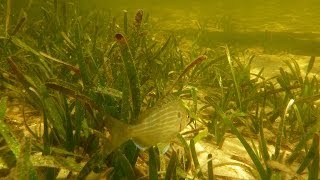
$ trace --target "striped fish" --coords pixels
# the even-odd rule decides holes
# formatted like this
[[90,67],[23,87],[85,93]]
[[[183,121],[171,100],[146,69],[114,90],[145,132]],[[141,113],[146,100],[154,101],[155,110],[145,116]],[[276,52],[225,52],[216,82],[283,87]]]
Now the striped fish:
[[129,125],[121,122],[117,120],[111,120],[110,126],[111,143],[113,147],[117,147],[127,140],[132,139],[138,148],[144,150],[150,147],[159,143],[167,143],[171,142],[174,137],[181,131],[186,127],[188,118],[188,113],[181,100],[174,97],[170,96],[157,102],[155,106],[149,109],[148,109],[139,116],[138,123],[134,125]]

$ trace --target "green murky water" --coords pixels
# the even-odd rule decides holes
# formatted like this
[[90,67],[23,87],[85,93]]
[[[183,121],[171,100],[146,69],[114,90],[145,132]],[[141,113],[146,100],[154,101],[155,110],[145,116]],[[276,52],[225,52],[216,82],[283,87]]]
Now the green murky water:
[[[227,0],[206,1],[180,0],[173,1],[157,0],[120,0],[112,2],[101,0],[46,0],[0,0],[0,100],[8,99],[9,108],[0,120],[0,158],[5,157],[9,152],[14,162],[10,167],[6,161],[0,162],[0,177],[13,178],[26,175],[44,177],[48,179],[90,176],[94,179],[110,177],[116,179],[137,177],[143,179],[171,178],[200,179],[215,174],[217,179],[232,178],[253,179],[318,177],[319,158],[315,152],[319,151],[319,83],[320,63],[317,58],[320,54],[320,0],[297,1]],[[181,116],[181,112],[175,113],[173,104],[166,113],[174,112],[172,116],[159,116],[158,111],[153,111],[144,126],[138,129],[139,118],[168,94],[175,96],[184,102],[190,122],[185,130],[180,124],[169,124]],[[131,138],[116,145],[116,149],[108,150],[115,137],[122,137],[126,126],[140,130],[142,142],[152,139],[146,151],[139,151]],[[164,138],[171,141],[171,148],[163,155],[160,147],[154,146]],[[176,134],[178,130],[182,135],[177,138],[168,136],[168,127]],[[116,123],[110,123],[111,119],[126,124],[117,128]],[[170,122],[162,123],[162,117],[169,117]],[[9,111],[20,106],[17,112]],[[13,126],[19,133],[12,131]]]

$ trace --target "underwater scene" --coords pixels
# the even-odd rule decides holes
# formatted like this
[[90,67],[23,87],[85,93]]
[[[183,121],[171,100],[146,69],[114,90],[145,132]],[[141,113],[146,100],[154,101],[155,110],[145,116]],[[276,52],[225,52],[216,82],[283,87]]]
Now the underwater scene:
[[212,180],[237,179],[289,180],[320,179],[320,61],[320,0],[269,0],[196,0],[134,0],[0,0],[0,180],[30,179],[141,180],[185,180],[207,179]]

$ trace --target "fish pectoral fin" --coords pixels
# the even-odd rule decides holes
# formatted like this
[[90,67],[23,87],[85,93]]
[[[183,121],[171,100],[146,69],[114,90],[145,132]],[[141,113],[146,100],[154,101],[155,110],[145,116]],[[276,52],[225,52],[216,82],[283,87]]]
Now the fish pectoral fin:
[[158,145],[157,146],[161,154],[165,154],[169,149],[170,147],[170,143],[162,143],[150,144],[150,140],[151,139],[147,138],[135,137],[137,138],[132,138],[132,139],[134,143],[140,150],[144,151],[150,147],[154,145]]
[[137,137],[133,138],[132,139],[132,140],[137,147],[141,150],[144,151],[153,145],[154,144],[147,143],[150,141],[146,138],[142,138]]

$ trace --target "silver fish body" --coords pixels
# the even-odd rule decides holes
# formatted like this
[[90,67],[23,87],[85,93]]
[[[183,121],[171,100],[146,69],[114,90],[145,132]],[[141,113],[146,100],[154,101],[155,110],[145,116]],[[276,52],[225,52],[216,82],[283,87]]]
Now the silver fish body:
[[138,123],[134,125],[130,125],[123,123],[113,123],[113,127],[111,127],[111,143],[117,146],[121,144],[131,138],[140,149],[144,150],[151,146],[155,145],[159,143],[169,143],[175,138],[177,134],[185,128],[187,124],[188,116],[187,110],[180,99],[171,97],[158,101],[155,106],[149,109],[144,112],[139,116]]
[[181,131],[186,127],[187,123],[188,115],[186,110],[182,103],[178,98],[174,100],[166,103],[159,106],[156,106],[145,112],[143,114],[141,117],[141,123],[129,127],[130,136],[137,146],[141,149],[145,149],[149,147],[158,143],[166,143],[171,142],[174,137]]

